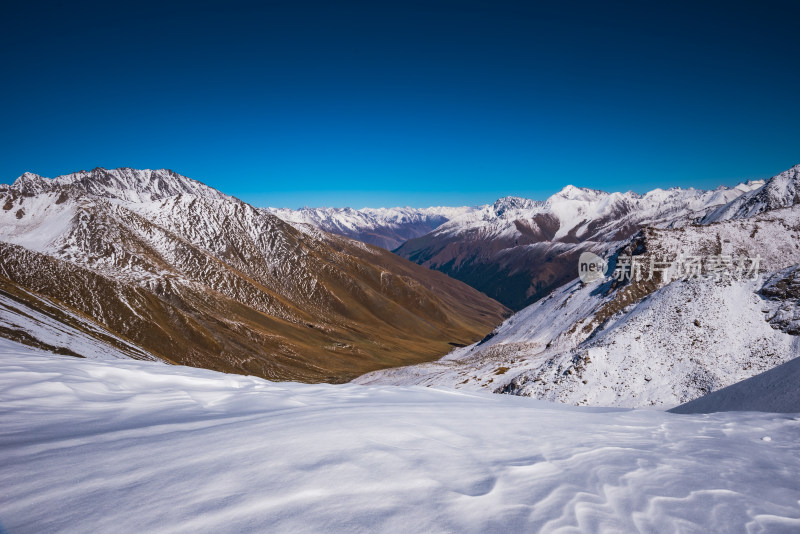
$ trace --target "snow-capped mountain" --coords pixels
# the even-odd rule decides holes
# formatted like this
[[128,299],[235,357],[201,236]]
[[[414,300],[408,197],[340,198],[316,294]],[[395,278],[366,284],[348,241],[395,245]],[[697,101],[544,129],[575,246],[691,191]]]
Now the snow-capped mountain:
[[155,356],[168,361],[281,379],[338,381],[359,374],[363,370],[435,358],[450,347],[477,339],[501,320],[503,307],[463,284],[406,261],[386,251],[317,230],[298,231],[278,217],[168,170],[97,169],[49,179],[26,173],[0,194],[0,283],[6,292],[27,292],[61,304]]
[[731,219],[745,218],[771,210],[787,207],[800,203],[800,164],[777,175],[760,187],[749,191],[737,198],[715,210],[702,219],[704,223],[716,222]]
[[73,190],[100,197],[138,203],[158,200],[182,194],[192,195],[200,197],[221,199],[230,197],[200,182],[178,174],[168,169],[142,170],[123,168],[110,170],[97,168],[90,171],[81,171],[50,179],[31,173],[24,173],[10,186],[0,186],[0,190],[13,190],[29,195],[35,195],[47,192]]
[[266,208],[269,212],[294,225],[311,225],[323,230],[384,248],[388,250],[393,250],[409,239],[427,234],[444,223],[458,216],[472,212],[478,209],[473,207],[433,207],[420,209],[407,207],[391,208],[365,208],[356,210],[351,208],[306,208],[296,210],[277,208]]
[[767,206],[771,209],[792,204],[786,200],[793,194],[792,178],[795,168],[768,181],[751,181],[732,187],[722,187],[709,191],[677,188],[652,190],[643,196],[632,192],[612,193],[569,186],[542,202],[513,196],[498,199],[494,204],[474,207],[413,209],[409,208],[372,209],[332,208],[305,208],[298,210],[266,208],[272,213],[301,229],[306,225],[383,247],[424,266],[441,271],[474,287],[514,309],[520,309],[546,295],[575,276],[571,266],[582,252],[603,247],[610,242],[621,242],[645,226],[674,227],[699,222],[711,222],[733,217],[737,210],[732,201],[751,199],[747,205]]
[[473,212],[456,217],[425,236],[410,240],[397,249],[398,254],[424,266],[439,270],[469,284],[514,309],[518,310],[550,293],[554,289],[576,277],[574,266],[581,252],[605,248],[609,243],[620,243],[642,228],[649,226],[664,228],[682,226],[692,223],[750,191],[762,188],[765,182],[747,182],[732,188],[721,187],[712,191],[676,188],[667,190],[657,189],[643,195],[632,193],[612,193],[569,186],[542,202],[514,197],[507,197]]
[[[796,266],[800,261],[800,205],[707,225],[696,224],[660,229],[651,227],[638,232],[619,247],[614,243],[593,249],[615,266],[624,258],[636,257],[647,273],[651,265],[662,268],[652,276],[633,281],[619,280],[610,275],[593,282],[571,281],[508,319],[488,337],[473,346],[457,349],[438,362],[368,374],[356,380],[363,384],[439,385],[463,389],[486,389],[575,404],[630,406],[674,406],[745,379],[800,355]],[[731,261],[751,271],[745,276],[729,276],[721,270],[698,277],[676,270],[699,257],[704,270]],[[577,276],[577,260],[571,267]]]
[[[796,416],[756,413],[706,413],[729,409],[797,411],[800,335],[800,204],[696,224],[714,204],[742,192],[659,192],[650,209],[627,210],[636,197],[610,199],[606,193],[569,187],[545,202],[508,197],[485,209],[485,231],[505,240],[504,217],[563,251],[592,250],[609,262],[605,275],[564,284],[469,346],[508,310],[472,288],[377,248],[299,223],[295,225],[169,171],[100,170],[50,180],[28,174],[0,191],[0,441],[3,447],[1,529],[69,532],[214,531],[408,531],[464,532],[586,530],[731,532],[793,532],[800,523]],[[177,362],[269,378],[340,381],[358,371],[427,360],[453,346],[458,347],[440,361],[371,372],[348,384],[299,384],[170,365]],[[618,407],[671,406],[711,393],[672,412]],[[448,388],[389,387],[385,383]]]

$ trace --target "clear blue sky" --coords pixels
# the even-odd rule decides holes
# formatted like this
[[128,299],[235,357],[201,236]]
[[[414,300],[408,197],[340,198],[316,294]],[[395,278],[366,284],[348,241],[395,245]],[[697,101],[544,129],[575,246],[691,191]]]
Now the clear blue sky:
[[794,1],[736,2],[519,2],[454,0],[335,2],[214,2],[201,0],[189,3],[149,2],[47,3],[20,2],[4,6],[0,32],[3,54],[1,87],[0,182],[10,181],[26,170],[49,176],[96,167],[170,168],[259,205],[295,207],[306,205],[364,206],[486,203],[506,194],[542,198],[569,183],[598,189],[643,191],[659,186],[708,187],[772,175],[800,162],[800,4]]

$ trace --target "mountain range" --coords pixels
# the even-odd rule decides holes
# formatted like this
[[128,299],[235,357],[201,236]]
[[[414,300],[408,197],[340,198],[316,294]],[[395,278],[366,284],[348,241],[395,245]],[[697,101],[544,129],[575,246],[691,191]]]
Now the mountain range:
[[390,250],[395,249],[410,239],[425,235],[452,219],[476,211],[478,207],[448,207],[412,208],[408,207],[388,208],[363,208],[358,210],[351,208],[305,208],[297,210],[282,208],[266,208],[269,212],[292,224],[299,225],[310,225],[328,232],[351,238]]
[[[515,314],[482,341],[471,346],[457,349],[440,361],[367,374],[356,381],[363,384],[439,385],[459,389],[484,389],[574,404],[634,407],[679,405],[764,372],[800,356],[800,294],[797,289],[800,265],[800,205],[796,191],[800,182],[799,165],[761,184],[749,184],[737,191],[695,192],[703,210],[670,209],[680,215],[675,219],[658,218],[658,224],[641,228],[625,239],[614,233],[605,243],[595,237],[592,250],[608,261],[609,269],[599,280],[579,281],[577,258],[564,275],[572,280]],[[643,266],[641,277],[619,277],[621,262]],[[715,209],[709,199],[716,194],[734,197]],[[584,251],[580,240],[572,245]],[[610,221],[611,229],[620,226]]]
[[[450,208],[326,209],[281,210],[257,208],[169,170],[97,169],[49,179],[27,173],[0,190],[0,335],[53,352],[87,357],[103,352],[127,358],[154,359],[284,380],[440,386],[529,396],[563,403],[630,407],[679,405],[772,369],[800,355],[800,295],[796,290],[800,260],[800,165],[770,179],[710,190],[658,189],[645,194],[605,192],[569,186],[542,202],[509,196],[487,206]],[[578,280],[578,258],[590,251],[606,261],[609,269],[597,280]],[[649,276],[620,278],[613,272],[627,261],[654,270]],[[679,264],[688,257],[709,273],[696,277]],[[402,242],[394,252],[356,240],[352,236],[390,246]],[[714,265],[739,269],[732,272],[710,272]],[[491,296],[519,311],[512,313]]]
[[11,317],[6,319],[5,336],[67,351],[57,339],[37,340],[40,331],[19,326],[31,309],[129,353],[142,357],[281,380],[341,382],[373,369],[435,359],[453,347],[479,340],[507,314],[506,308],[465,284],[405,260],[385,250],[311,228],[300,231],[271,214],[170,170],[96,169],[50,179],[27,173],[0,190],[0,287]]
[[[463,281],[517,311],[547,295],[554,289],[575,278],[573,267],[581,252],[595,250],[610,242],[622,242],[644,227],[665,228],[729,218],[722,212],[727,209],[743,213],[747,210],[757,211],[763,202],[753,197],[766,183],[760,180],[708,191],[676,188],[667,190],[657,189],[642,195],[631,192],[613,193],[569,186],[544,201],[513,197],[501,198],[493,204],[469,208],[411,210],[407,208],[384,209],[382,214],[394,214],[387,219],[365,216],[377,210],[326,209],[272,210],[279,216],[290,222],[316,225],[327,231],[357,238],[366,235],[368,242],[381,244],[375,235],[393,244],[398,240],[389,238],[401,232],[409,237],[394,250],[400,256]],[[432,224],[439,221],[438,227],[423,235],[412,235],[423,228],[412,222],[429,216],[430,210],[438,214],[436,219],[426,218]],[[771,205],[778,205],[784,198],[764,199]]]

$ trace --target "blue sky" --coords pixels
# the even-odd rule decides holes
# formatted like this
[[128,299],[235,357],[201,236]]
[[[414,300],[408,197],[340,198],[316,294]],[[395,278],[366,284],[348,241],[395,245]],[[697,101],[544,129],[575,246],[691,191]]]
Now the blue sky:
[[569,184],[608,190],[643,190],[673,186],[709,187],[773,175],[800,162],[800,44],[794,26],[800,12],[797,2],[721,3],[681,2],[552,2],[390,1],[380,2],[199,2],[38,3],[5,7],[0,37],[4,53],[0,99],[3,117],[0,132],[0,181],[10,181],[26,170],[49,176],[96,167],[170,168],[258,205],[413,206],[487,203],[505,194],[543,198]]

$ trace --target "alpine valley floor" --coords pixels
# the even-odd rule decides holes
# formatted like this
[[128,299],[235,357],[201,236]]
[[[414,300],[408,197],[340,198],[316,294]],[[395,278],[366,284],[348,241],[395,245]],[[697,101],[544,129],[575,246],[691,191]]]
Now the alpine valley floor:
[[0,340],[0,527],[12,534],[51,532],[553,532],[800,532],[800,414],[733,412],[704,415],[681,415],[661,411],[576,407],[505,395],[414,387],[275,383],[256,378],[137,360],[84,359],[55,355],[8,340]]

